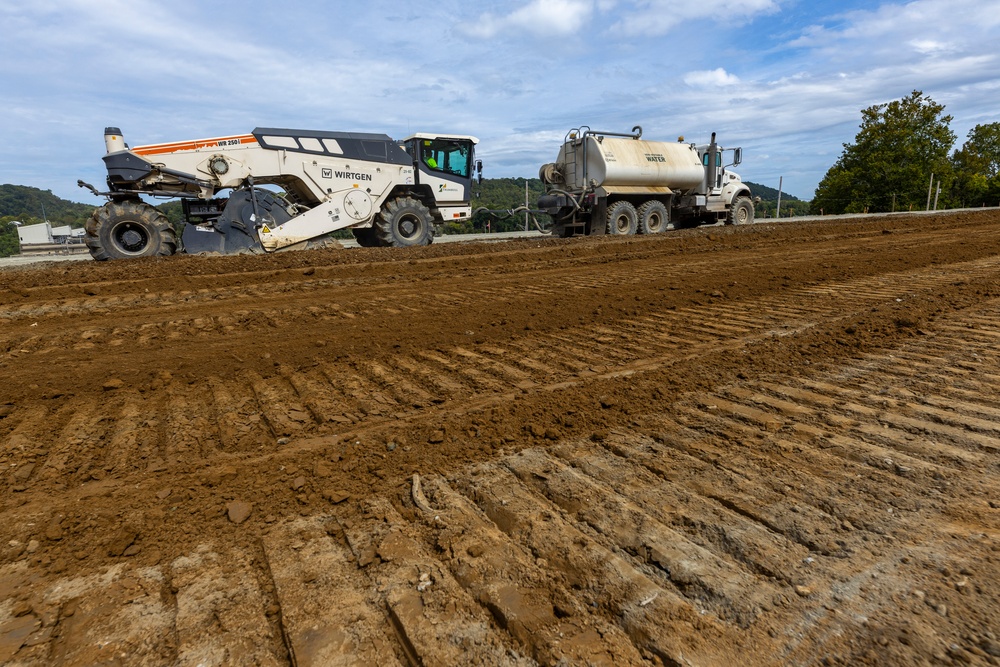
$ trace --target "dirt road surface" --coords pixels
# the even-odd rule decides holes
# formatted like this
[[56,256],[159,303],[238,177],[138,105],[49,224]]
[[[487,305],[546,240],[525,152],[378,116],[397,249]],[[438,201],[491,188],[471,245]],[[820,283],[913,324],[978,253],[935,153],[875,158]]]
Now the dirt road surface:
[[654,237],[538,240],[401,249],[318,250],[272,256],[65,263],[0,271],[0,665],[855,665],[1000,664],[1000,214],[981,213],[687,230]]

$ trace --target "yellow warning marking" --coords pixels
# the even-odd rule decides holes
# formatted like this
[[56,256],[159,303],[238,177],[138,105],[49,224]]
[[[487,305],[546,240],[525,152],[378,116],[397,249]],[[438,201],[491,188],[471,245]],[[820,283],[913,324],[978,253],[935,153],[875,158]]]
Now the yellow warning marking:
[[271,233],[271,231],[266,225],[262,227],[262,229],[263,233],[267,234]]

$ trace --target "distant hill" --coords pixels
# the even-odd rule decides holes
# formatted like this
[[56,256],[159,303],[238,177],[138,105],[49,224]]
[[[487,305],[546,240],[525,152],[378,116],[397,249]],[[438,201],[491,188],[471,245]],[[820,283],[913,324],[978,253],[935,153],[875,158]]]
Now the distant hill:
[[[744,181],[751,191],[754,197],[759,197],[761,201],[756,203],[756,217],[761,218],[775,217],[779,190],[748,181]],[[808,215],[810,211],[810,203],[786,192],[781,192],[781,217],[787,217],[801,215]]]
[[[772,201],[776,202],[778,197],[778,190],[759,184],[748,181],[744,181],[750,188],[754,196],[759,197],[764,201]],[[781,197],[783,202],[788,200],[801,201],[805,201],[786,192],[782,192]]]
[[4,184],[0,186],[0,218],[11,217],[26,224],[34,224],[47,220],[54,226],[69,225],[73,227],[82,227],[96,206],[65,200],[55,195],[50,191],[27,186]]

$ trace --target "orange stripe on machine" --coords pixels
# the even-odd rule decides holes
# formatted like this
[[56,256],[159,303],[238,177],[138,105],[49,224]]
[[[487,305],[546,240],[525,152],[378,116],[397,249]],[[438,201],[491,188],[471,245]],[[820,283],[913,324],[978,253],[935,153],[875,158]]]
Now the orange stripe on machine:
[[182,142],[175,142],[142,146],[130,149],[138,155],[153,155],[193,150],[227,148],[249,144],[257,144],[257,139],[252,135],[237,135],[239,136],[224,137]]

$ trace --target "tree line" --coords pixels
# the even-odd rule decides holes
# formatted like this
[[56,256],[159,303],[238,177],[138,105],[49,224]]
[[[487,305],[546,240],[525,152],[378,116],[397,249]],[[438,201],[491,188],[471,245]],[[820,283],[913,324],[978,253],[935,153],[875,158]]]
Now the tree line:
[[853,143],[843,145],[843,152],[821,181],[811,202],[814,213],[853,213],[922,210],[928,207],[947,208],[1000,206],[1000,122],[976,125],[969,133],[962,148],[952,151],[956,136],[949,126],[954,117],[944,114],[945,106],[916,90],[903,99],[871,106],[863,110],[860,128]]

